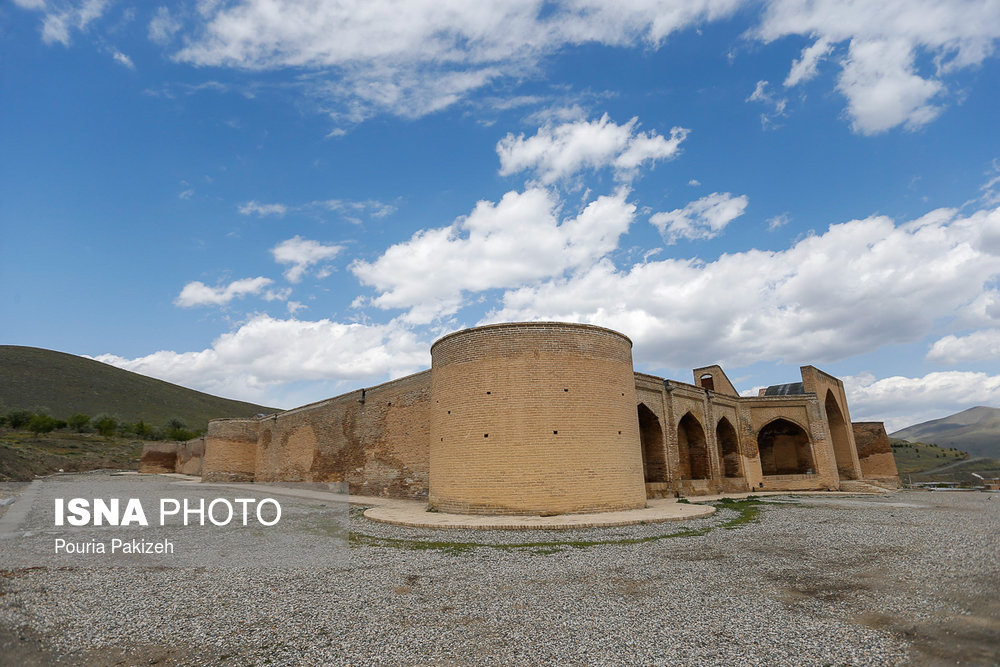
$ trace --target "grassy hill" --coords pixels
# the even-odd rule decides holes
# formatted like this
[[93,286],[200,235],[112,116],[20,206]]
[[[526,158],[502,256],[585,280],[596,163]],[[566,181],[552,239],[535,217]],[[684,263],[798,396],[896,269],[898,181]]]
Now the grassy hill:
[[134,373],[99,362],[70,354],[37,348],[17,346],[0,346],[0,415],[18,409],[45,413],[63,420],[78,412],[92,416],[105,413],[127,422],[142,420],[151,425],[162,426],[172,419],[179,419],[190,429],[203,430],[211,419],[229,417],[250,417],[256,414],[275,412],[274,408],[221,398]]
[[945,448],[955,448],[969,452],[973,456],[1000,458],[1000,408],[978,406],[947,417],[917,424],[889,434],[892,438],[936,444]]
[[26,432],[0,431],[0,481],[30,481],[37,475],[47,475],[57,471],[74,472],[102,469],[137,470],[143,446],[142,441],[119,438],[106,438],[94,433],[76,433],[56,432],[37,438]]
[[992,458],[971,455],[967,452],[952,448],[941,447],[935,444],[909,441],[890,437],[893,454],[901,479],[905,483],[927,481],[956,482],[972,486],[980,485],[982,481],[975,477],[972,473],[988,478],[1000,477],[1000,460]]
[[919,473],[970,458],[970,453],[953,448],[944,448],[934,444],[919,442],[911,442],[903,439],[889,438],[897,468],[900,474]]

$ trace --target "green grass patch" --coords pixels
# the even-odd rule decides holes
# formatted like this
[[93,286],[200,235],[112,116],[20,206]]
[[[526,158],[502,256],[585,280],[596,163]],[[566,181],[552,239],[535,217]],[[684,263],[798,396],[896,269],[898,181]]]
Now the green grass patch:
[[724,498],[709,504],[721,510],[733,510],[737,515],[718,524],[710,526],[686,528],[661,535],[632,538],[623,538],[603,540],[571,540],[529,541],[516,543],[494,544],[479,542],[468,542],[395,538],[374,536],[351,530],[349,541],[352,547],[384,547],[423,551],[436,551],[452,555],[461,555],[480,548],[485,548],[511,552],[524,551],[540,555],[548,555],[570,549],[581,549],[612,545],[631,545],[649,543],[666,539],[703,536],[718,528],[735,529],[758,520],[765,501],[756,498],[738,499]]

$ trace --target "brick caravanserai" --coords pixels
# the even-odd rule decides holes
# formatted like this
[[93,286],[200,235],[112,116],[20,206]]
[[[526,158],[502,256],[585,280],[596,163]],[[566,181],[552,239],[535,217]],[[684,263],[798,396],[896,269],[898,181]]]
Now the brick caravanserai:
[[801,381],[767,388],[754,397],[741,397],[718,365],[693,369],[693,385],[633,371],[630,339],[616,331],[583,324],[534,322],[489,325],[448,334],[433,344],[431,370],[273,415],[211,421],[205,438],[184,443],[151,443],[144,452],[140,471],[200,474],[204,481],[346,481],[350,493],[425,500],[438,511],[473,514],[560,514],[643,508],[648,498],[751,491],[854,490],[872,484],[896,489],[899,481],[888,438],[881,422],[852,422],[842,381],[812,366],[801,366]]

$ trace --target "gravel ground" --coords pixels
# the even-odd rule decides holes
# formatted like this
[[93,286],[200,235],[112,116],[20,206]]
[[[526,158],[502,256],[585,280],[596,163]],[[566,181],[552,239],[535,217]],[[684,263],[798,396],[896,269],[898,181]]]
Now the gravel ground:
[[350,557],[330,568],[184,568],[140,569],[52,568],[0,570],[0,662],[7,664],[460,664],[873,665],[1000,664],[1000,539],[1000,497],[990,494],[905,491],[885,497],[773,497],[757,504],[721,505],[715,517],[688,522],[568,531],[493,531],[409,529],[370,522],[352,509]]

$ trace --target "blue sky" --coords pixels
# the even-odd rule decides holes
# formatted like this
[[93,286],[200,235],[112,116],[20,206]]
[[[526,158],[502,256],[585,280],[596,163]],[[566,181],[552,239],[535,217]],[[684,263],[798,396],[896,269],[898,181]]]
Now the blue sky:
[[452,330],[497,321],[564,319],[608,326],[632,337],[637,369],[690,382],[690,368],[720,362],[741,391],[798,379],[798,365],[811,363],[846,379],[854,419],[885,419],[890,430],[980,404],[1000,406],[1000,58],[1000,6],[994,1],[816,1],[434,2],[193,1],[168,4],[17,0],[0,6],[0,184],[2,342],[68,351],[212,393],[286,408],[429,367],[429,343]]

